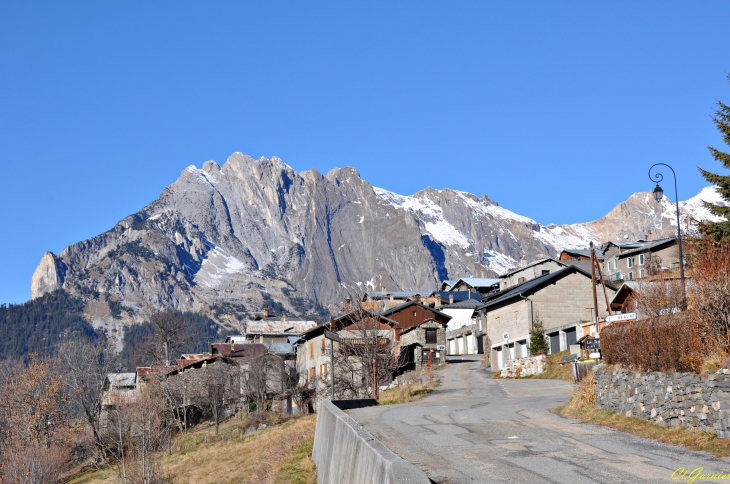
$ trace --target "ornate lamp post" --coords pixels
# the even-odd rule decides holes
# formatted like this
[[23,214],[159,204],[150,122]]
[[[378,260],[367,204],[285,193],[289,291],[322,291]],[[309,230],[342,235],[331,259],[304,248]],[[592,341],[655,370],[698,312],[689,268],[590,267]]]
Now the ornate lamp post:
[[685,283],[684,266],[680,221],[678,202],[678,196],[676,174],[670,166],[664,163],[656,163],[649,168],[649,179],[656,183],[656,186],[653,191],[654,199],[658,202],[663,198],[663,191],[659,184],[659,182],[663,181],[663,176],[660,172],[656,172],[655,175],[652,175],[652,169],[659,165],[665,166],[671,170],[674,177],[675,191],[675,201],[677,221],[678,248],[679,252],[680,272],[683,288]]

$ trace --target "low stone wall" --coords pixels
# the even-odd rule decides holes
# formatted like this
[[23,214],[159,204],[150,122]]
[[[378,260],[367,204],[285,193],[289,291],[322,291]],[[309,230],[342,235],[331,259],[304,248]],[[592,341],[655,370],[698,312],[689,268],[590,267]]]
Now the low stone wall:
[[501,372],[500,376],[504,378],[517,378],[535,375],[537,375],[545,371],[546,367],[546,358],[543,354],[538,356],[528,357],[518,359],[510,361],[504,364],[504,368]]
[[319,484],[370,484],[374,483],[393,484],[431,484],[426,474],[398,456],[357,423],[353,418],[346,414],[331,401],[322,401],[319,405],[312,456],[316,465]]
[[603,409],[617,411],[624,415],[648,420],[661,426],[684,427],[689,429],[710,431],[724,438],[730,437],[730,370],[720,370],[705,377],[690,373],[635,372],[615,367],[597,367],[595,374],[595,386],[596,404]]

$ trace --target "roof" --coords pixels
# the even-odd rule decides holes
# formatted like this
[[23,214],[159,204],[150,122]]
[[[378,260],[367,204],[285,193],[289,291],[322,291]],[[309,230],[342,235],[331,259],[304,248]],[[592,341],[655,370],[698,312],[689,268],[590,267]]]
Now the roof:
[[552,258],[544,258],[527,265],[515,268],[499,276],[499,278],[504,278],[509,276],[522,270],[547,262],[551,261],[563,266],[567,265],[562,261],[558,261]]
[[177,368],[176,366],[153,366],[149,367],[136,367],[136,375],[140,378],[147,378],[150,374],[154,373],[158,373],[166,371]]
[[428,310],[433,312],[446,318],[451,319],[451,316],[450,316],[435,309],[424,305],[416,301],[409,301],[407,302],[393,306],[385,310],[380,313],[381,316],[387,316],[412,306],[417,305]]
[[[562,253],[566,253],[590,258],[591,254],[590,253],[590,249],[565,249],[560,252]],[[599,260],[603,260],[603,256],[601,251],[596,251],[595,254]],[[560,262],[565,262],[564,260]]]
[[484,295],[477,292],[469,291],[441,291],[439,292],[435,292],[431,295],[439,295],[442,300],[449,300],[453,297],[454,302],[470,299],[480,300]]
[[240,344],[235,344],[218,343],[212,344],[211,353],[214,355],[220,355],[225,357],[238,358],[247,358],[260,356],[267,353],[268,351],[267,345],[254,343]]
[[290,321],[278,319],[268,319],[270,320],[250,321],[246,321],[246,334],[301,334],[318,325],[315,321],[306,321],[302,320]]
[[393,297],[393,299],[406,299],[410,297],[427,295],[431,293],[431,291],[425,291],[416,292],[408,291],[394,291],[390,292],[374,291],[370,291],[366,292],[367,297],[371,299],[381,299]]
[[458,281],[456,280],[451,280],[447,279],[442,281],[441,286],[442,287],[445,285],[447,285],[451,287]]
[[440,306],[440,309],[474,309],[483,306],[482,300],[472,299],[465,300],[446,305]]
[[[339,330],[339,323],[344,323],[348,321],[351,323],[356,320],[360,320],[363,316],[368,317],[368,316],[376,318],[380,321],[392,326],[396,326],[398,323],[386,317],[382,314],[377,313],[360,308],[348,312],[338,317],[331,320],[330,325],[333,329],[331,330],[335,331]],[[400,304],[392,307],[398,307],[404,305]],[[413,302],[407,302],[403,304],[411,304]],[[343,326],[349,325],[348,323]]]
[[[562,278],[567,275],[576,272],[580,273],[590,279],[592,275],[577,266],[572,265],[545,275],[540,276],[513,287],[505,290],[497,297],[486,302],[484,306],[486,308],[505,302],[512,299],[519,298],[523,294],[534,292],[549,284]],[[606,287],[616,291],[616,287],[607,282]]]
[[273,343],[269,344],[266,344],[267,348],[268,348],[269,352],[279,355],[286,355],[295,353],[294,345],[290,343]]
[[106,378],[109,382],[111,387],[127,387],[136,385],[136,373],[108,373]]
[[666,238],[664,239],[659,239],[650,243],[647,243],[637,248],[623,252],[617,255],[618,259],[641,253],[658,249],[676,243],[676,238]]
[[415,329],[426,323],[433,322],[445,327],[448,323],[441,323],[433,319],[427,319],[422,322],[416,325],[407,328],[402,331],[401,334],[404,334],[410,332],[410,331]]
[[487,288],[499,284],[500,280],[497,278],[476,278],[469,277],[465,278],[460,278],[451,285],[452,287],[457,286],[459,282],[463,282],[472,287],[479,288]]

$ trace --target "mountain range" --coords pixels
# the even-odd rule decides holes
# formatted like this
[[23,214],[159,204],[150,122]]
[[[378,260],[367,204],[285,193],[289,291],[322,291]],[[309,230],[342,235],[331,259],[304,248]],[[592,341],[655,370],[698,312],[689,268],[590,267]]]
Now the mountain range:
[[[222,324],[233,325],[264,307],[294,314],[324,317],[329,311],[336,312],[343,297],[360,297],[366,290],[434,290],[443,279],[464,276],[494,276],[518,265],[523,255],[528,261],[557,254],[564,248],[586,248],[589,242],[645,238],[650,230],[655,238],[676,234],[676,214],[673,202],[665,198],[656,203],[650,193],[636,193],[598,220],[581,224],[545,225],[505,209],[487,197],[450,189],[427,188],[408,197],[369,185],[354,168],[337,168],[324,175],[313,169],[298,173],[277,157],[254,159],[241,153],[233,153],[222,167],[210,160],[198,168],[190,165],[155,201],[96,237],[69,246],[57,255],[46,251],[31,280],[32,299],[60,288],[85,301],[85,316],[93,325],[117,331],[132,323],[144,321],[152,312],[172,308],[209,314]],[[691,227],[691,220],[714,220],[700,201],[723,202],[711,186],[680,205],[681,224]]]

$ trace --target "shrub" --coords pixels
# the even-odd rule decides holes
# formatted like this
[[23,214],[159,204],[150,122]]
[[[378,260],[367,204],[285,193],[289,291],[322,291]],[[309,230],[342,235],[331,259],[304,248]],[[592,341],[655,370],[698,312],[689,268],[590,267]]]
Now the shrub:
[[530,337],[529,350],[531,355],[546,354],[549,350],[549,345],[545,333],[543,324],[540,318],[536,317],[531,331],[530,332]]
[[699,327],[686,312],[651,319],[621,324],[612,324],[601,331],[601,349],[604,360],[610,364],[621,364],[644,371],[663,371],[700,372],[704,350]]

